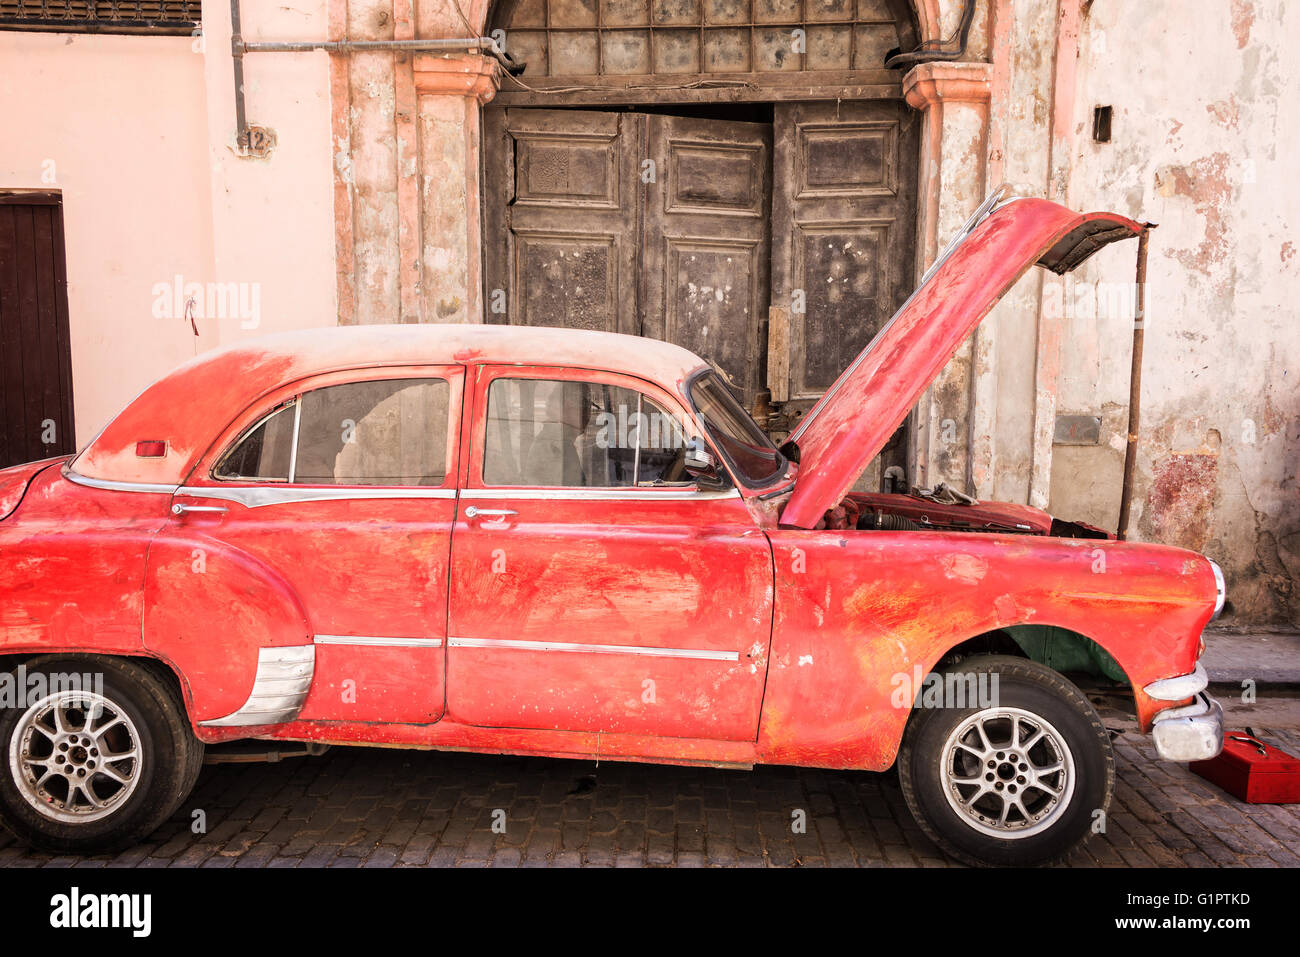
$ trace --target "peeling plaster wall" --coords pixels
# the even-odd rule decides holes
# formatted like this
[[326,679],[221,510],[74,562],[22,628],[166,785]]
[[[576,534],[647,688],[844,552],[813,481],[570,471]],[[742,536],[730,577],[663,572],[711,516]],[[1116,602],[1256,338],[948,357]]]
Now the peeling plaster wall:
[[[1300,206],[1294,158],[1300,150],[1300,62],[1286,46],[1300,36],[1300,7],[1275,0],[1192,0],[1160,16],[1122,0],[1094,0],[1082,21],[1070,195],[1077,208],[1107,208],[1160,223],[1151,236],[1139,461],[1134,500],[1133,537],[1203,550],[1224,565],[1233,609],[1246,620],[1300,620],[1292,583],[1300,566],[1300,391],[1300,325],[1296,323],[1297,241]],[[1106,249],[1076,274],[1061,356],[1060,410],[1103,415],[1102,445],[1054,448],[1050,507],[1059,514],[1115,527],[1126,424],[1131,318],[1112,303],[1116,290],[1089,284],[1129,280],[1133,276],[1134,243]],[[1091,141],[1092,110],[1100,104],[1114,107],[1112,142]]]
[[[416,94],[411,56],[376,53],[349,56],[336,105],[336,128],[347,132],[338,140],[336,162],[350,202],[339,228],[344,249],[340,321],[347,323],[436,322],[480,321],[478,266],[481,242],[476,214],[479,109],[472,97]],[[353,39],[434,38],[480,35],[485,4],[464,2],[458,8],[449,0],[328,0]]]
[[[974,469],[974,494],[999,500],[1025,502],[1030,500],[1037,365],[1037,323],[1042,277],[1036,270],[1025,276],[995,308],[977,333],[977,342],[996,342],[994,350],[979,350],[978,374],[990,378],[993,408],[987,413],[976,404],[975,438],[991,433],[987,470]],[[1045,197],[1048,177],[1053,55],[1056,36],[1054,4],[1031,0],[1006,0],[998,5],[994,41],[997,55],[1004,59],[1005,81],[994,83],[991,111],[1000,133],[989,164],[1001,174],[989,179],[989,190],[1004,182],[1015,184],[1019,193]]]

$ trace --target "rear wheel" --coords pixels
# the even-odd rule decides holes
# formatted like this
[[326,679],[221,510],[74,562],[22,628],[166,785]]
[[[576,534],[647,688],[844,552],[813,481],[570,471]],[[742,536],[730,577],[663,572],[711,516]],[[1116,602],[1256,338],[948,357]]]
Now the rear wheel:
[[957,859],[973,864],[1032,865],[1058,860],[1093,832],[1095,822],[1104,819],[1114,787],[1114,764],[1109,735],[1090,703],[1075,685],[1053,670],[1024,659],[988,655],[963,661],[949,673],[970,676],[964,687],[997,688],[994,697],[963,707],[918,708],[911,716],[898,759],[900,782],[910,810],[928,836]]
[[[12,677],[21,701],[0,713],[0,822],[28,845],[55,853],[89,854],[115,850],[134,844],[157,828],[188,796],[202,766],[203,745],[193,736],[176,690],[144,667],[115,659],[87,658],[47,658],[26,664],[24,684]],[[89,678],[71,686],[68,678],[73,675]]]

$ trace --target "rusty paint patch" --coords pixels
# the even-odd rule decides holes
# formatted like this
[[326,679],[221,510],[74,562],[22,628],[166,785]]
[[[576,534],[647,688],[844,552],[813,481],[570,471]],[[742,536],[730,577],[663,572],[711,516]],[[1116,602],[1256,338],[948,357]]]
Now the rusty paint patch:
[[1201,551],[1209,537],[1209,522],[1217,485],[1219,458],[1217,454],[1196,453],[1186,454],[1175,453],[1157,466],[1144,511],[1143,522],[1151,538],[1160,542]]
[[1231,208],[1232,188],[1231,159],[1228,153],[1220,151],[1197,160],[1190,166],[1168,166],[1160,168],[1156,174],[1156,186],[1161,195],[1186,197],[1191,200],[1197,213],[1203,217],[1205,223],[1204,238],[1195,249],[1172,250],[1170,255],[1187,268],[1209,275],[1213,266],[1224,261],[1230,251],[1228,228],[1224,213]]
[[1248,0],[1232,0],[1231,7],[1231,25],[1238,49],[1244,49],[1248,42],[1255,17],[1254,5]]

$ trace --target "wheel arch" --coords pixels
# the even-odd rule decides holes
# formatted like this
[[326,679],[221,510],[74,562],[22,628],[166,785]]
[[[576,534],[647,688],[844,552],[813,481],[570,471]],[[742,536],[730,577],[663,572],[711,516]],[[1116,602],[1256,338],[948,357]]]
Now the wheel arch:
[[[977,633],[956,642],[940,654],[931,667],[931,671],[941,671],[973,656],[1002,655],[1024,658],[1043,665],[1064,676],[1081,672],[1132,688],[1135,694],[1139,690],[1122,665],[1099,641],[1075,629],[1038,622],[1023,622]],[[1137,710],[1135,702],[1128,710],[1137,718]]]
[[181,707],[183,716],[188,720],[191,697],[189,684],[180,671],[170,662],[160,657],[147,654],[128,654],[92,651],[82,648],[69,646],[62,648],[44,648],[21,651],[6,650],[0,657],[0,672],[9,672],[21,665],[28,667],[39,665],[52,660],[74,658],[89,662],[106,661],[124,662],[147,671],[172,691]]

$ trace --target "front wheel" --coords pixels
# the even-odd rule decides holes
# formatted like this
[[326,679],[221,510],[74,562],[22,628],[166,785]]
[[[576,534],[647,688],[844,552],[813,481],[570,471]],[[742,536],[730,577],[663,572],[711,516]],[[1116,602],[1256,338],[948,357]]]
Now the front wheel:
[[25,844],[54,853],[91,854],[120,849],[142,840],[176,810],[192,789],[202,764],[203,746],[192,734],[177,692],[145,667],[115,659],[57,657],[32,662],[8,677],[20,694],[16,705],[0,709],[0,822]]
[[954,857],[967,863],[1021,866],[1046,863],[1062,857],[1104,823],[1114,784],[1114,764],[1109,735],[1090,703],[1074,684],[1045,666],[1015,657],[982,656],[959,663],[944,679],[946,688],[991,690],[992,694],[958,702],[945,699],[939,707],[919,707],[911,715],[898,759],[900,782],[909,808],[926,834]]

